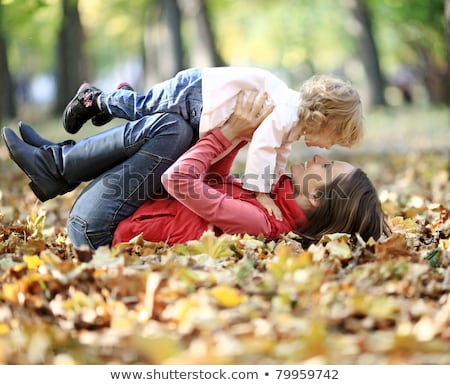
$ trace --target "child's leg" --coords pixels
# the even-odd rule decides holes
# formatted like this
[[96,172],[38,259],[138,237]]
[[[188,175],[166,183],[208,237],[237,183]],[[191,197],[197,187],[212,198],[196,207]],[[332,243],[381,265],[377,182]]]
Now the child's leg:
[[[112,120],[113,118],[114,117],[107,112],[100,112],[100,113],[94,116],[91,120],[92,124],[96,126],[102,126],[106,124]],[[131,85],[125,82],[121,82],[115,89],[119,89],[131,91],[135,91],[134,90]]]
[[99,97],[98,102],[101,111],[107,112],[114,117],[130,120],[136,120],[148,115],[156,113],[172,113],[180,115],[194,127],[198,128],[201,111],[201,69],[189,69],[180,72],[173,78],[157,84],[150,89],[145,95],[141,95],[135,92],[122,89],[115,90],[110,93],[103,92]]
[[110,116],[134,121],[142,117],[156,113],[172,113],[179,114],[196,129],[198,129],[202,107],[201,69],[189,69],[180,72],[173,78],[158,84],[151,88],[146,95],[140,95],[133,91],[123,88],[107,93],[87,83],[82,84],[75,95],[66,107],[63,116],[63,123],[65,130],[72,134],[76,133],[88,120],[93,119],[101,115],[101,120],[105,121],[105,114]]

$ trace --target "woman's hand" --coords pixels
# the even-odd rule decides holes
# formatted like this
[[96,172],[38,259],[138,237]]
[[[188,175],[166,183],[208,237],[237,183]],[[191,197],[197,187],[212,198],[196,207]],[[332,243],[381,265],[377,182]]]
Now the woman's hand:
[[259,94],[255,91],[250,92],[247,101],[243,103],[244,93],[242,90],[238,96],[235,109],[231,116],[224,124],[221,129],[222,133],[228,140],[233,141],[239,139],[247,141],[251,140],[254,131],[273,110],[275,106],[266,104],[267,98],[267,93]]
[[261,205],[266,209],[269,215],[274,216],[277,220],[282,221],[283,217],[281,211],[274,201],[272,199],[269,194],[258,192],[256,198]]

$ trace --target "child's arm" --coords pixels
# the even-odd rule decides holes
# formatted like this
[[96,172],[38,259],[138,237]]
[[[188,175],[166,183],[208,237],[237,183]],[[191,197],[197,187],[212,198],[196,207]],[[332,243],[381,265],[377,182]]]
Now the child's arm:
[[281,221],[283,218],[282,219],[282,214],[280,210],[268,193],[264,193],[258,192],[256,197],[259,203],[268,211],[269,215],[274,216],[277,220]]
[[254,133],[248,149],[245,170],[244,187],[249,190],[268,193],[271,191],[271,187],[285,170],[286,163],[290,148],[290,144],[286,141],[288,134],[290,125],[281,115],[285,110],[275,108],[271,115],[263,121]]
[[[250,109],[249,111],[248,106],[252,106],[257,94],[256,92],[251,92],[248,96],[247,104],[244,104],[243,100],[245,92],[241,91],[238,95],[234,112],[227,121],[227,125],[237,127],[254,127],[256,121],[258,126],[273,110],[275,106],[274,105],[264,106],[267,96],[267,95],[259,99],[258,104],[256,108],[262,109],[262,114],[258,116],[256,120],[252,121],[248,120]],[[219,160],[210,165],[205,175],[205,180],[210,179],[216,179],[219,177],[228,177],[234,160],[239,150],[247,144],[251,139],[254,132],[254,128],[242,133],[239,138],[233,141],[234,145],[233,149],[227,154]]]

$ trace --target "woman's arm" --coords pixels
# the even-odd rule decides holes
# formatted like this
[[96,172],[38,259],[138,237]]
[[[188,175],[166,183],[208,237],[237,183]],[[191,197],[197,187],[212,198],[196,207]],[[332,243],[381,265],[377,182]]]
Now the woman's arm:
[[229,180],[234,178],[230,173],[232,165],[237,155],[241,148],[245,146],[247,143],[246,141],[242,141],[235,146],[230,152],[217,161],[216,161],[209,166],[204,177],[205,181],[208,180],[215,180],[219,181]]
[[[210,165],[207,172],[209,174],[215,174],[216,178],[219,176],[227,177],[230,172],[232,164],[238,152],[253,136],[256,129],[273,110],[273,106],[264,107],[267,96],[260,96],[259,99],[256,99],[257,92],[251,92],[246,103],[242,103],[244,94],[242,91],[238,96],[234,112],[222,127],[222,132],[235,147],[218,161]],[[242,139],[240,142],[238,138]]]
[[212,160],[227,149],[235,139],[248,140],[255,129],[273,108],[263,108],[265,98],[261,97],[255,100],[256,93],[243,105],[241,97],[238,102],[234,113],[222,128],[213,130],[182,156],[167,170],[162,179],[165,188],[172,196],[198,215],[228,233],[243,233],[268,235],[271,231],[270,223],[263,210],[247,202],[222,193],[207,184],[203,178]]

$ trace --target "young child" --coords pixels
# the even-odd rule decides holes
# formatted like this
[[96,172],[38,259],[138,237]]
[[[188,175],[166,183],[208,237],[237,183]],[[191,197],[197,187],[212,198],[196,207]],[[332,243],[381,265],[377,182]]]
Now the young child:
[[248,150],[243,181],[245,189],[257,192],[257,199],[276,219],[281,219],[281,213],[269,195],[273,184],[284,171],[293,142],[303,138],[307,146],[316,146],[328,149],[335,144],[350,148],[361,139],[363,117],[361,100],[358,92],[350,83],[330,75],[314,76],[303,83],[298,91],[289,88],[282,80],[265,70],[257,68],[237,67],[214,67],[205,69],[194,68],[181,71],[173,78],[155,85],[144,96],[135,92],[128,86],[123,84],[111,93],[106,93],[87,83],[83,83],[64,111],[63,122],[65,129],[70,133],[76,133],[88,119],[92,119],[93,124],[100,125],[107,123],[114,117],[130,120],[136,120],[146,115],[164,112],[181,114],[201,137],[214,128],[221,126],[230,116],[236,103],[236,99],[240,91],[258,91],[267,93],[269,103],[274,105],[273,111],[254,132]]

